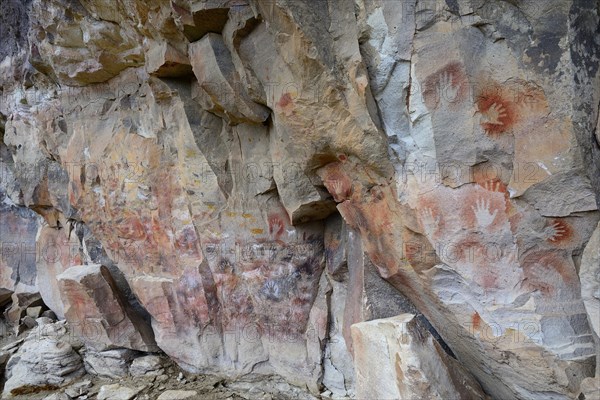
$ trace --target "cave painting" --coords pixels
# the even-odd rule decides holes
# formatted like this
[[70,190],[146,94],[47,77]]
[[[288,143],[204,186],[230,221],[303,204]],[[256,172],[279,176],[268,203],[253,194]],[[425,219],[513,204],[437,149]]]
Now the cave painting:
[[490,81],[486,82],[476,90],[475,103],[480,115],[480,124],[486,134],[493,136],[508,133],[514,133],[513,130],[519,125],[543,115],[547,107],[546,99],[542,90],[532,83],[521,80],[513,80],[501,83]]
[[507,132],[511,128],[512,128],[517,120],[517,115],[515,105],[511,102],[508,94],[504,93],[503,89],[496,85],[492,85],[477,96],[476,103],[478,109],[481,115],[481,119],[480,124],[487,135],[495,135]]
[[492,224],[496,217],[498,210],[492,210],[490,205],[490,201],[483,198],[477,200],[475,205],[471,207],[475,216],[476,221],[479,228],[485,228]]
[[570,225],[566,222],[560,219],[554,219],[545,227],[544,232],[548,242],[556,245],[564,243],[570,240],[573,236],[573,231]]
[[338,179],[333,179],[335,180],[330,181],[329,185],[331,189],[331,193],[334,198],[335,202],[340,202],[344,200],[348,197],[349,189],[345,187],[344,183],[342,180]]
[[285,229],[285,224],[284,220],[282,216],[277,214],[271,214],[268,218],[269,232],[270,236],[275,240],[279,240]]
[[572,121],[568,118],[560,116],[560,110],[551,110],[544,91],[534,83],[519,79],[514,79],[504,82],[486,81],[475,89],[474,94],[475,105],[479,115],[479,125],[484,134],[496,141],[508,136],[511,140],[507,151],[513,154],[513,173],[508,184],[512,197],[520,196],[529,188],[559,172],[572,160],[571,146],[569,140]]
[[[533,246],[523,246],[521,228],[532,224],[531,219],[523,219],[528,211],[515,206],[506,196],[502,182],[496,178],[454,189],[446,188],[435,194],[428,193],[421,196],[417,206],[417,216],[424,233],[435,249],[437,255],[443,263],[449,265],[468,282],[473,282],[486,292],[492,290],[498,293],[511,291],[515,287],[520,287],[523,293],[552,296],[569,286],[576,276],[568,252],[576,234],[572,221],[564,218],[545,218],[531,214],[538,222],[544,221],[539,234],[525,235]],[[492,242],[486,241],[490,234],[494,235]]]
[[[352,191],[352,182],[346,177],[342,174],[337,173],[333,172],[323,182],[325,186],[336,202],[341,202],[351,197]],[[346,157],[345,155],[340,155],[339,158]]]
[[458,62],[451,62],[446,65],[429,76],[424,80],[423,91],[423,96],[428,109],[448,108],[463,102],[468,92],[468,85],[463,65]]
[[434,216],[434,213],[431,208],[427,207],[422,210],[420,214],[421,218],[421,225],[428,237],[434,237],[441,220],[441,216]]
[[[511,289],[520,279],[520,273],[517,268],[516,249],[513,243],[513,235],[507,212],[507,200],[500,181],[496,180],[486,180],[478,184],[469,184],[456,189],[446,188],[435,194],[429,193],[422,195],[418,204],[418,213],[420,224],[442,262],[449,265],[462,276],[465,281],[474,283],[485,291]],[[494,240],[485,240],[487,234],[494,234]]]
[[[262,331],[266,331],[276,326],[286,335],[301,335],[306,326],[310,310],[317,286],[318,279],[323,267],[319,255],[323,252],[322,243],[312,239],[307,242],[287,245],[279,243],[271,243],[275,247],[274,251],[251,260],[242,260],[241,264],[244,271],[241,275],[243,283],[251,301],[252,309],[248,310]],[[237,307],[225,302],[224,307]]]
[[524,289],[531,293],[549,297],[560,294],[561,297],[577,296],[577,286],[572,284],[578,280],[575,268],[567,253],[563,250],[536,250],[528,253],[524,258],[522,263],[524,276],[523,285]]
[[507,185],[498,178],[492,179],[487,179],[480,182],[475,181],[484,189],[489,192],[498,193],[503,194],[506,200],[508,200],[509,194],[507,189]]

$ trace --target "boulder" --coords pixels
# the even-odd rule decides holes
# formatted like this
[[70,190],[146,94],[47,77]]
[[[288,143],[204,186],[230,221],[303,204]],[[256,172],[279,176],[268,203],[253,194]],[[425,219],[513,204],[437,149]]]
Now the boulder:
[[65,389],[65,394],[70,398],[77,398],[85,395],[89,392],[89,388],[92,387],[92,382],[89,380],[82,380],[71,385]]
[[65,316],[76,333],[81,336],[88,346],[100,351],[112,348],[126,347],[134,350],[147,351],[157,350],[152,330],[148,323],[129,305],[124,297],[119,291],[109,271],[106,267],[96,264],[81,266],[74,266],[57,276],[61,290],[61,294],[65,308]]
[[198,392],[191,390],[167,390],[160,394],[157,400],[178,400],[193,399],[198,396]]
[[105,378],[117,379],[128,375],[130,363],[135,357],[135,352],[129,349],[114,349],[99,352],[91,350],[86,351],[83,358],[85,366],[85,370],[90,374]]
[[129,368],[129,372],[133,377],[140,376],[153,376],[162,375],[164,372],[165,360],[163,357],[155,355],[146,355],[134,359]]
[[60,283],[56,277],[71,267],[83,264],[84,260],[80,251],[81,244],[76,234],[68,229],[54,229],[49,226],[42,226],[37,237],[37,246],[40,250],[40,256],[38,260],[39,270],[38,278],[40,295],[49,308],[56,314],[59,319],[65,319],[65,305],[63,302]]
[[453,358],[446,353],[439,344],[417,321],[413,314],[402,314],[395,317],[358,323],[351,326],[354,349],[353,353],[356,372],[356,390],[357,398],[379,398],[383,399],[410,398],[445,399],[483,399],[487,398],[477,381]]
[[55,390],[70,383],[85,374],[82,359],[73,347],[68,332],[63,323],[57,323],[38,327],[29,334],[18,351],[11,356],[6,366],[6,381],[4,387],[3,396],[8,398],[20,395],[26,395],[46,390]]
[[26,315],[31,318],[33,319],[37,319],[40,315],[43,309],[43,307],[41,306],[36,306],[34,307],[28,307],[26,310]]
[[12,302],[10,307],[4,311],[4,315],[8,323],[16,327],[20,323],[22,318],[26,316],[28,307],[40,307],[44,304],[40,295],[40,293],[28,293],[24,292],[22,293],[13,293],[11,297]]
[[140,389],[135,389],[117,384],[110,384],[108,385],[103,385],[97,395],[97,400],[130,400],[136,396]]

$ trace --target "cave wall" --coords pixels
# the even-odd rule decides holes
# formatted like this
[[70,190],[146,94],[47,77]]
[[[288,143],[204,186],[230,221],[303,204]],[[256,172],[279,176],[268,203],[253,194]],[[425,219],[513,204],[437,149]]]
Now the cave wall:
[[[242,0],[112,1],[94,0],[3,1],[0,74],[2,137],[0,296],[37,291],[60,318],[74,300],[62,291],[58,276],[73,266],[95,263],[107,265],[128,302],[150,321],[158,347],[187,371],[227,375],[276,374],[317,394],[324,386],[335,393],[353,395],[355,384],[351,324],[412,312],[492,398],[569,398],[579,393],[582,380],[595,374],[597,347],[598,230],[600,195],[600,30],[598,1],[570,0],[540,1]],[[35,266],[20,252],[30,251],[34,247]],[[586,275],[583,298],[579,272]]]

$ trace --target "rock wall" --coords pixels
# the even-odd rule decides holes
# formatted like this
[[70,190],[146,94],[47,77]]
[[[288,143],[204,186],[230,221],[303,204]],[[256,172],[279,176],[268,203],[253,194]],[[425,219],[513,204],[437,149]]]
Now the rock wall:
[[[487,396],[500,399],[571,398],[580,393],[582,380],[594,376],[598,353],[598,234],[600,194],[600,3],[596,0],[515,1],[453,0],[182,0],[145,2],[140,0],[4,0],[1,6],[0,115],[2,138],[0,304],[18,292],[37,292],[58,316],[83,327],[91,316],[106,322],[101,342],[105,348],[131,347],[150,323],[156,345],[186,371],[235,376],[276,374],[317,394],[325,389],[337,396],[355,396],[355,387],[369,387],[351,361],[377,366],[377,354],[360,353],[377,344],[354,346],[351,325],[410,312],[418,320],[429,343],[414,348],[436,350],[435,358],[462,365],[469,388],[477,381]],[[136,315],[123,324],[134,339],[113,336],[117,315]],[[442,369],[422,379],[432,381],[447,373]],[[387,331],[368,340],[394,340]],[[412,366],[399,359],[395,374]],[[99,304],[106,295],[113,303]]]

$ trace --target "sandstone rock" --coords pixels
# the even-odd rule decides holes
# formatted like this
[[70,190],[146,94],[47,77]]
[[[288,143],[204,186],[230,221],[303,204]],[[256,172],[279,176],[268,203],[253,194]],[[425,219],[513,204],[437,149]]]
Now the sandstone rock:
[[60,1],[54,1],[43,6],[36,4],[32,5],[38,17],[31,28],[36,34],[31,42],[37,56],[33,61],[35,67],[47,73],[51,73],[59,79],[72,85],[101,82],[111,78],[126,68],[139,65],[144,61],[138,35],[133,26],[119,23],[115,19],[115,13],[109,12],[113,15],[98,15],[97,10],[93,10],[91,16],[82,6]]
[[56,319],[54,319],[46,317],[40,317],[35,320],[35,322],[40,326],[54,324],[52,323],[56,322]]
[[140,390],[131,388],[117,384],[112,384],[108,385],[103,385],[98,393],[97,398],[99,400],[129,400],[135,397]]
[[184,0],[179,0],[173,4],[174,11],[179,15],[178,21],[182,28],[183,32],[190,42],[196,41],[209,32],[221,32],[227,20],[228,13],[231,6],[238,6],[246,3],[246,0],[210,0],[206,1]]
[[[186,371],[217,373],[232,378],[277,374],[318,394],[324,381],[336,395],[351,394],[348,324],[399,312],[396,289],[409,299],[457,357],[491,395],[505,399],[576,398],[593,375],[598,353],[594,335],[592,279],[583,279],[594,245],[586,245],[600,219],[600,150],[597,145],[600,96],[598,9],[596,1],[390,1],[222,0],[30,1],[5,0],[0,7],[0,120],[2,181],[0,185],[2,258],[0,268],[0,303],[15,293],[36,293],[62,319],[64,306],[56,276],[75,265],[106,264],[129,305],[151,322],[160,348]],[[5,246],[5,237],[36,245],[37,259],[23,261]],[[332,245],[336,208],[355,236]],[[34,238],[40,222],[28,209],[37,212],[47,223]]]
[[1,351],[11,351],[15,352],[18,348],[24,341],[24,339],[19,339],[2,347],[0,350]]
[[199,395],[196,391],[185,390],[166,390],[159,396],[157,400],[177,400],[192,399]]
[[81,265],[83,261],[80,251],[80,243],[78,237],[70,232],[66,229],[54,229],[48,226],[43,226],[40,230],[37,239],[37,246],[40,250],[40,257],[38,258],[39,272],[38,282],[41,282],[39,290],[45,304],[56,314],[59,319],[65,319],[65,306],[62,300],[59,281],[56,277],[72,266]]
[[221,116],[233,124],[242,122],[259,123],[265,121],[269,114],[266,108],[251,101],[241,83],[240,78],[236,71],[229,52],[220,35],[213,33],[209,33],[202,39],[191,44],[189,48],[192,66],[199,85],[196,95],[203,108]]
[[587,378],[582,381],[581,386],[581,393],[578,399],[587,400],[596,399],[600,399],[600,376],[595,378]]
[[26,310],[26,315],[33,319],[37,319],[40,315],[43,309],[42,306],[37,306],[35,307],[28,307]]
[[440,399],[461,398],[482,399],[487,398],[475,379],[461,367],[459,363],[448,355],[428,332],[418,325],[414,315],[402,314],[396,317],[359,323],[352,326],[352,332],[357,383],[356,388],[358,398],[423,398]]
[[145,65],[148,73],[161,77],[168,78],[189,76],[193,74],[191,65],[187,55],[180,52],[164,40],[163,42],[148,41],[146,44],[147,49],[145,55],[146,61]]
[[600,223],[586,245],[582,258],[579,273],[581,284],[582,297],[590,324],[596,335],[596,337],[600,337]]
[[148,355],[146,356],[138,357],[134,359],[129,368],[129,373],[133,376],[153,376],[162,375],[164,372],[164,367],[165,361],[162,357],[154,355]]
[[126,376],[128,374],[130,365],[135,356],[135,352],[128,349],[117,349],[98,352],[89,350],[85,353],[83,358],[85,366],[85,370],[90,374],[99,376],[100,377],[116,379]]
[[[329,337],[325,349],[323,384],[336,396],[354,396],[355,374],[351,355],[353,347],[350,329],[354,323],[389,317],[404,313],[417,312],[413,304],[378,275],[376,268],[367,256],[365,247],[358,233],[346,225],[339,216],[330,216],[329,225],[338,229],[326,236],[327,271],[332,290],[330,301],[330,316]],[[337,218],[341,221],[336,224],[332,218]]]
[[54,393],[52,394],[47,396],[42,399],[44,400],[70,400],[71,398],[65,393]]
[[[9,196],[11,182],[6,182],[10,178],[14,178],[13,172],[4,162],[5,158],[11,156],[5,152],[6,148],[2,143],[0,147],[0,257],[0,306],[7,304],[11,299],[12,292],[37,293],[36,280],[37,273],[36,262],[37,255],[36,248],[36,233],[41,222],[39,217],[32,211],[24,207],[15,204]],[[16,183],[12,190],[16,190],[20,187]]]
[[39,293],[13,293],[11,297],[12,303],[10,307],[4,313],[6,319],[8,323],[14,326],[18,325],[18,324],[25,315],[28,308],[33,306],[36,307],[43,303],[42,299]]
[[41,317],[56,321],[58,319],[54,311],[50,310],[45,310],[47,311],[42,312]]
[[24,339],[19,339],[21,340],[16,341],[5,346],[1,349],[0,350],[0,370],[4,372],[6,365],[9,360],[11,356],[17,352],[19,347],[22,343]]
[[82,359],[69,342],[63,323],[57,323],[50,326],[41,326],[32,331],[19,349],[10,359],[6,367],[6,381],[4,387],[3,396],[11,397],[21,394],[35,393],[39,391],[56,389],[69,383],[85,374]]
[[21,323],[27,327],[28,329],[32,329],[33,327],[37,326],[37,322],[33,318],[29,316],[24,316],[26,317],[22,318]]
[[88,393],[89,389],[92,385],[92,382],[89,380],[82,380],[84,381],[77,382],[71,385],[67,388],[65,390],[65,394],[66,394],[71,398],[77,398],[80,396],[86,395]]
[[587,378],[582,381],[581,390],[585,398],[600,398],[600,371],[597,366],[600,365],[600,223],[596,228],[585,248],[582,257],[579,272],[579,276],[581,283],[581,295],[587,315],[589,323],[594,333],[593,334],[596,346],[596,371],[595,378]]
[[153,332],[147,323],[126,301],[118,289],[110,273],[106,267],[95,264],[82,266],[74,266],[57,276],[60,285],[62,298],[65,305],[65,316],[77,334],[81,336],[88,346],[94,348],[99,351],[111,348],[124,347],[136,350],[147,351],[156,350]]

